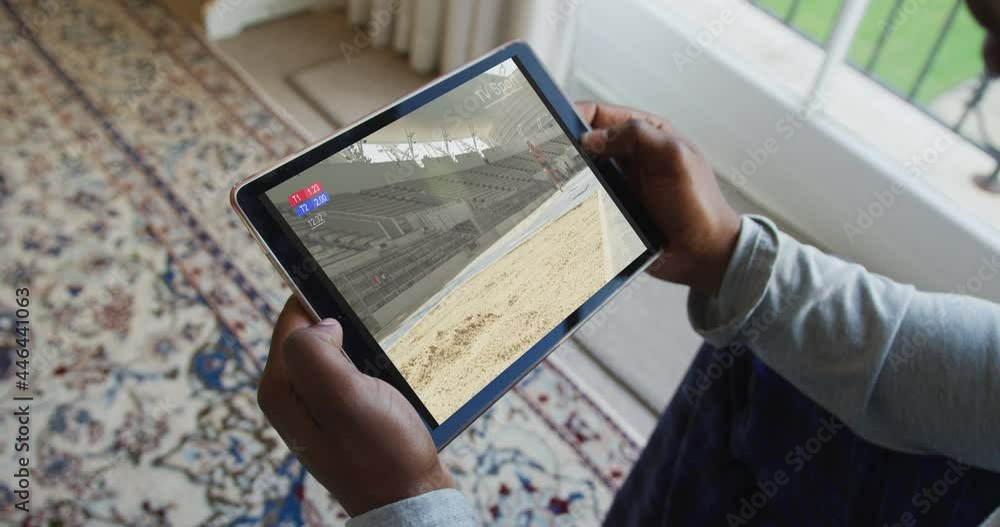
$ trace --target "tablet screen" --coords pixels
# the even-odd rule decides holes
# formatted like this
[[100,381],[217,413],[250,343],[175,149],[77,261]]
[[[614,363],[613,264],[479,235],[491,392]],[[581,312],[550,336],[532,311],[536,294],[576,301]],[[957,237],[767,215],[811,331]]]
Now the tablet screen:
[[266,192],[266,196],[377,341],[439,424],[448,418],[647,249],[514,60],[507,60]]

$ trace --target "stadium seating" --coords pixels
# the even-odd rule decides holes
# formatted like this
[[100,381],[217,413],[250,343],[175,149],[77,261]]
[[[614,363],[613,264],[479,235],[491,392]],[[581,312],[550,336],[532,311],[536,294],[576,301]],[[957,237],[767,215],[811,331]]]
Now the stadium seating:
[[[336,269],[337,275],[330,277],[373,331],[381,329],[373,314],[463,249],[475,244],[479,236],[556,190],[549,178],[537,177],[542,170],[523,144],[523,151],[480,164],[469,161],[467,154],[462,163],[451,162],[456,167],[466,167],[454,172],[400,182],[350,193],[336,194],[318,212],[325,210],[338,213],[328,216],[322,225],[310,225],[308,218],[296,216],[289,207],[280,207],[282,216],[299,236],[323,269]],[[474,220],[457,224],[445,232],[421,226],[412,227],[405,217],[456,202],[465,202],[474,213]],[[370,218],[374,221],[393,221],[406,231],[405,243],[393,242],[389,237],[356,230],[360,227],[338,217],[341,213]],[[537,145],[547,158],[560,165],[564,162],[569,143],[561,134]],[[433,159],[436,172],[446,167],[449,157]],[[573,172],[583,168],[584,160],[576,155]],[[495,153],[510,151],[506,148],[490,150]]]

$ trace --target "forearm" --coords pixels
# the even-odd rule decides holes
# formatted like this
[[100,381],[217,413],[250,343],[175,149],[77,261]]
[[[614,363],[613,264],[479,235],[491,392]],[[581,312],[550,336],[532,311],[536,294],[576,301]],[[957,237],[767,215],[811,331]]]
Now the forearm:
[[1000,306],[961,296],[922,293],[825,254],[779,233],[770,222],[745,218],[737,249],[717,299],[693,293],[688,302],[693,325],[711,342],[719,347],[735,340],[747,345],[766,363],[869,440],[899,450],[945,454],[993,470],[1000,470],[1000,382]]

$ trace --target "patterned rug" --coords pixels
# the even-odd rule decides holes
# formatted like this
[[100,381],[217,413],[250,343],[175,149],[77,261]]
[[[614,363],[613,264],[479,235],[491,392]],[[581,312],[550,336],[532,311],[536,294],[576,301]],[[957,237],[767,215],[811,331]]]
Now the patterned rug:
[[[288,293],[229,208],[227,192],[232,182],[307,144],[305,139],[192,31],[157,2],[134,0],[0,0],[0,99],[2,162],[0,169],[0,283],[0,390],[5,408],[0,417],[0,522],[11,525],[337,525],[347,516],[297,464],[264,421],[255,403],[255,385],[264,361],[273,320]],[[442,454],[462,490],[472,499],[485,525],[596,525],[639,447],[560,370],[548,362],[537,369]],[[29,288],[29,363],[17,362],[15,288]],[[30,396],[29,451],[20,453],[14,396]],[[16,509],[19,481],[12,477],[22,454],[29,458],[30,513]],[[29,390],[16,389],[23,379]]]

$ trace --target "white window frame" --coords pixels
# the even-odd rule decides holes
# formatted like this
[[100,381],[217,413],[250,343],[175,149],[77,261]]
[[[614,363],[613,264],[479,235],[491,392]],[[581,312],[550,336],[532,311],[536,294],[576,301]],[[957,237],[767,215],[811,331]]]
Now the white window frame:
[[[1000,252],[1000,233],[906,174],[902,168],[818,112],[803,120],[794,116],[808,103],[786,94],[765,77],[718,48],[696,43],[699,28],[685,28],[663,3],[650,0],[585,1],[577,12],[574,60],[569,84],[571,92],[642,108],[664,116],[702,148],[719,173],[752,200],[814,239],[829,251],[862,264],[872,270],[929,291],[960,291],[1000,303],[1000,276],[990,265]],[[879,196],[889,202],[887,191],[894,197],[862,235],[849,240],[844,224],[856,225],[864,210],[879,211]],[[770,138],[779,146],[745,178],[725,167],[739,167],[765,147]],[[675,63],[678,56],[692,59],[679,70]],[[794,133],[786,138],[787,126],[795,121]],[[692,44],[698,55],[690,57]]]

